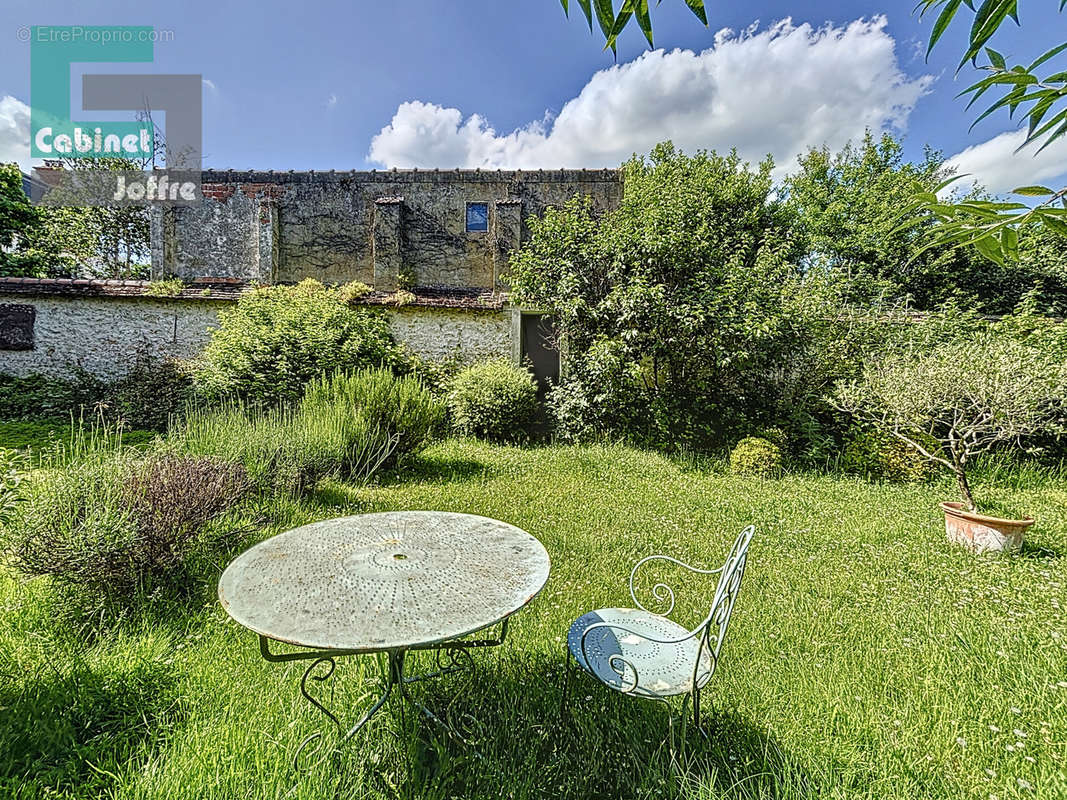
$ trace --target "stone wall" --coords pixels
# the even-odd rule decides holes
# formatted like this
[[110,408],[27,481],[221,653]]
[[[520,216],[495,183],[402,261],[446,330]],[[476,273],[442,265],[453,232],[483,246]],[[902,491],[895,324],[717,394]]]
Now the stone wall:
[[[376,172],[204,172],[202,204],[156,211],[153,223],[153,277],[195,278],[221,276],[261,282],[295,282],[310,276],[328,284],[359,280],[385,292],[405,286],[506,287],[508,254],[528,237],[528,218],[577,195],[588,195],[600,211],[617,207],[622,195],[621,173],[617,170],[501,171],[451,170]],[[486,203],[489,208],[488,232],[466,232],[466,204]]]
[[406,344],[411,350],[424,359],[439,361],[455,358],[460,361],[470,362],[491,358],[510,358],[512,354],[512,334],[510,316],[503,311],[476,311],[449,309],[400,308],[389,312],[391,328],[397,340]]
[[[89,286],[89,282],[0,279],[0,373],[23,375],[34,373],[65,376],[77,366],[107,379],[124,375],[140,350],[158,357],[191,358],[203,348],[221,310],[230,307],[243,289],[218,287],[205,294],[203,289],[187,288],[180,297],[159,298],[144,296],[147,283],[128,281],[99,282],[101,286]],[[419,305],[396,307],[380,304],[380,311],[388,316],[395,338],[420,356],[434,361],[455,357],[466,362],[493,357],[511,357],[512,348],[510,319],[500,300],[491,302],[476,295],[458,298],[418,296]],[[442,307],[444,302],[465,303],[463,307]]]
[[31,305],[36,311],[32,349],[14,351],[0,350],[0,372],[18,375],[39,373],[60,377],[69,375],[74,367],[80,367],[101,377],[116,378],[126,374],[140,348],[157,357],[189,358],[199,352],[207,340],[209,327],[216,324],[219,304],[208,301],[105,297],[34,297],[0,295],[0,304]]

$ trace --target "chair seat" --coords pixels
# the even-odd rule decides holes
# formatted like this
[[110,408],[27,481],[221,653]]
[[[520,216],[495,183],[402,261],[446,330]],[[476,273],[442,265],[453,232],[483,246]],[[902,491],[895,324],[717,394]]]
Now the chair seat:
[[[581,667],[612,689],[649,698],[664,697],[687,693],[693,690],[694,668],[700,650],[700,666],[697,672],[697,689],[710,679],[711,661],[706,649],[701,650],[698,636],[687,636],[688,630],[666,618],[639,609],[609,608],[588,612],[573,623],[568,634],[568,647]],[[624,630],[604,626],[592,630],[585,639],[584,654],[582,644],[583,633],[592,625],[600,622],[623,626]],[[683,639],[675,643],[661,643],[649,639]]]

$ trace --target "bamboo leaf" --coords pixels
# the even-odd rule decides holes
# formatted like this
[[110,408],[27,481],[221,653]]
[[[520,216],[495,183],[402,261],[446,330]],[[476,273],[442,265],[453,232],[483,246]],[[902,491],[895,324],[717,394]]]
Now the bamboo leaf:
[[1003,251],[1001,245],[995,237],[991,236],[984,236],[974,242],[976,249],[984,256],[998,264],[1003,266],[1005,260]]
[[577,1],[585,16],[591,32],[593,28],[593,18],[592,13],[591,0],[577,0]]
[[954,17],[961,3],[961,0],[949,0],[935,22],[928,43],[926,54],[927,60],[933,48],[942,36]]
[[1027,68],[1027,71],[1032,71],[1055,56],[1067,49],[1067,42],[1064,43],[1052,48],[1044,53]]
[[1004,228],[1001,233],[1001,247],[1004,254],[1008,259],[1014,260],[1018,260],[1018,235],[1015,228],[1010,226]]
[[705,10],[704,0],[685,0],[690,9],[706,27],[708,22]]
[[1026,196],[1049,196],[1055,193],[1054,191],[1046,187],[1038,185],[1029,185],[1016,188],[1011,191],[1011,193]]

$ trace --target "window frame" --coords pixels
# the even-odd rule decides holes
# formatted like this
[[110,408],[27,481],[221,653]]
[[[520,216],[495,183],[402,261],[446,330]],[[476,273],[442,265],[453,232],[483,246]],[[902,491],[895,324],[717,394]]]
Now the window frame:
[[[490,225],[490,203],[487,201],[469,201],[465,203],[464,212],[464,225],[465,233],[470,234],[488,234]],[[470,228],[470,210],[472,206],[482,206],[485,210],[485,228]]]

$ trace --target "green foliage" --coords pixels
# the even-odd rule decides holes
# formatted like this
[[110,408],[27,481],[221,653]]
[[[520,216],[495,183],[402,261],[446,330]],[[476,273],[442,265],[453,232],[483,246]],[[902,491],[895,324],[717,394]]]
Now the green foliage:
[[375,425],[370,414],[356,414],[348,404],[313,402],[301,407],[248,408],[234,401],[218,408],[191,410],[181,426],[173,430],[170,437],[175,447],[192,454],[211,456],[243,465],[252,483],[261,490],[298,497],[310,493],[325,478],[340,478],[356,483],[366,483],[392,456],[400,435]]
[[372,366],[396,367],[405,365],[406,357],[394,341],[385,317],[366,309],[350,307],[338,290],[325,288],[320,282],[308,279],[294,286],[273,286],[260,288],[242,297],[234,308],[221,312],[219,327],[212,332],[211,340],[194,366],[194,380],[198,393],[210,400],[230,398],[270,403],[300,399],[306,384],[314,378],[337,371]]
[[20,377],[0,373],[0,420],[23,420],[96,418],[99,414],[112,423],[121,423],[128,429],[164,431],[172,417],[180,414],[191,397],[191,381],[186,364],[173,359],[160,359],[141,349],[136,355],[133,365],[121,378],[109,381],[79,368],[73,369],[67,378],[35,374]]
[[343,302],[350,303],[356,302],[364,297],[372,291],[372,287],[360,281],[352,281],[338,287],[338,293],[340,298]]
[[754,436],[750,436],[742,439],[735,445],[730,454],[730,469],[732,473],[740,475],[749,475],[761,477],[774,477],[781,472],[784,460],[781,447],[765,438]]
[[[978,58],[984,52],[987,61],[978,68],[987,74],[959,93],[970,97],[966,108],[971,109],[988,91],[1000,92],[1000,96],[976,118],[972,126],[995,112],[1006,110],[1013,119],[1018,111],[1028,121],[1027,136],[1021,148],[1039,144],[1038,153],[1067,133],[1067,71],[1063,60],[1067,51],[1067,41],[1053,46],[1027,64],[1009,66],[1004,56],[988,45],[1009,17],[1019,24],[1017,0],[983,0],[979,6],[967,1],[966,6],[974,15],[968,38],[968,45],[958,69],[968,63],[978,66]],[[931,246],[971,246],[992,262],[1002,265],[1018,259],[1020,233],[1028,226],[1038,226],[1067,239],[1067,186],[1057,190],[1041,186],[1023,186],[1012,190],[1018,199],[949,203],[940,201],[935,193],[919,192],[901,214],[905,222],[933,218],[939,223],[931,242]],[[940,9],[929,39],[928,53],[952,24],[961,8],[961,0],[919,0],[920,16],[936,8]],[[1032,208],[1026,200],[1035,197],[1043,198]],[[1061,1],[1058,9],[1062,13],[1067,4]],[[1045,78],[1037,74],[1038,68],[1045,70]]]
[[[882,431],[862,426],[855,426],[851,431],[841,455],[839,467],[847,472],[858,474],[868,478],[902,483],[923,481],[930,477],[933,465],[912,447]],[[937,442],[923,437],[922,441],[926,447],[937,447]]]
[[20,487],[25,458],[22,454],[15,450],[5,447],[0,447],[0,529],[4,526],[15,512],[17,502],[20,498]]
[[122,422],[126,427],[140,430],[165,431],[173,419],[181,415],[192,398],[192,381],[187,364],[174,359],[158,359],[142,351],[137,354],[134,364],[126,374],[108,387],[106,416],[111,419]]
[[808,325],[826,315],[825,296],[815,281],[808,286],[796,261],[799,255],[787,207],[771,198],[771,162],[751,168],[734,153],[724,156],[701,152],[688,157],[667,143],[655,147],[649,159],[636,158],[624,166],[626,191],[618,209],[598,219],[587,201],[577,199],[530,222],[531,239],[512,259],[513,290],[517,302],[552,311],[567,357],[567,376],[550,400],[559,427],[574,435],[624,436],[649,444],[703,448],[723,441],[729,431],[772,420],[780,365],[807,335]]
[[0,164],[0,276],[27,277],[39,277],[46,274],[45,266],[39,258],[28,252],[28,242],[41,225],[41,212],[31,205],[22,187],[22,174],[17,164]]
[[91,417],[96,406],[106,402],[109,390],[109,383],[84,370],[75,368],[68,378],[59,378],[35,373],[25,376],[17,376],[0,373],[0,418],[5,420],[79,417],[84,414]]
[[144,292],[146,296],[166,297],[179,296],[185,287],[185,283],[180,278],[172,278],[153,281],[146,286]]
[[[837,386],[834,401],[838,408],[911,446],[923,457],[950,470],[956,478],[963,499],[972,511],[976,506],[966,474],[975,456],[997,447],[1020,445],[1036,435],[1063,432],[1067,402],[1067,330],[1024,307],[1019,313],[987,326],[965,317],[946,325],[942,318],[919,323],[900,346],[872,356],[859,380],[842,382]],[[931,450],[926,439],[936,440],[938,447]]]
[[209,539],[212,547],[229,546],[249,531],[226,526],[223,519],[250,488],[242,466],[218,460],[187,456],[161,450],[142,455],[134,451],[104,447],[89,450],[73,460],[47,459],[26,485],[25,498],[4,532],[3,548],[17,569],[29,575],[49,575],[62,582],[87,588],[98,594],[129,596],[179,572],[184,563]]
[[[951,298],[961,296],[988,313],[1009,313],[1025,293],[1041,284],[1052,302],[1067,303],[1067,283],[1049,279],[1042,269],[1010,263],[993,266],[978,253],[936,240],[937,221],[928,215],[901,226],[901,209],[909,206],[917,190],[933,194],[947,176],[941,154],[927,149],[921,163],[904,162],[901,143],[886,133],[877,142],[869,132],[858,146],[849,144],[833,155],[825,148],[811,150],[799,159],[800,169],[787,178],[784,187],[807,242],[805,259],[809,268],[832,271],[847,281],[849,299],[867,304],[882,295],[893,298],[909,297],[914,308],[932,311]],[[981,202],[974,193],[966,198],[967,203]]]
[[495,441],[510,442],[523,441],[529,438],[538,413],[537,386],[528,370],[516,366],[503,359],[475,364],[459,372],[451,382],[447,400],[455,430],[462,435],[479,437]]
[[324,409],[339,407],[340,411],[351,416],[359,430],[378,430],[394,441],[392,452],[382,466],[390,466],[421,450],[431,442],[442,427],[446,407],[416,378],[411,376],[397,377],[390,370],[379,368],[362,370],[355,373],[337,373],[314,380],[308,386],[300,406],[302,414],[319,414]]
[[[632,20],[636,20],[650,47],[654,46],[652,23],[648,0],[623,0],[617,13],[613,9],[613,0],[576,0],[584,15],[592,32],[594,13],[605,39],[605,48],[615,51],[617,38]],[[708,23],[703,0],[685,0],[686,5],[706,27]],[[561,0],[564,12],[569,15],[569,0]]]

